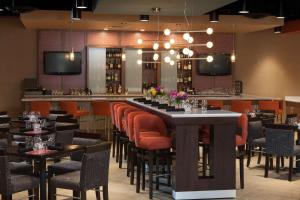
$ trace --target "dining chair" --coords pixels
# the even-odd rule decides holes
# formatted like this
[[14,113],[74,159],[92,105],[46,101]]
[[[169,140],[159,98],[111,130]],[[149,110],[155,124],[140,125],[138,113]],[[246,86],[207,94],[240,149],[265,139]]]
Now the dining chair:
[[39,200],[39,179],[35,177],[27,175],[23,175],[11,173],[11,171],[7,156],[0,156],[0,173],[1,177],[0,182],[0,194],[2,195],[2,199],[5,200],[12,200],[12,195],[15,193],[23,191],[28,190],[28,193],[29,199]]
[[275,112],[277,119],[280,117],[280,120],[282,120],[282,117],[283,111],[280,104],[280,101],[272,100],[261,100],[258,102],[259,106],[259,110],[271,110]]
[[102,185],[103,193],[103,199],[108,200],[108,175],[109,171],[110,149],[110,143],[106,143],[96,144],[90,147],[90,152],[84,153],[80,170],[56,176],[51,178],[48,191],[50,192],[49,200],[54,200],[60,195],[56,193],[56,189],[59,188],[72,190],[76,192],[80,192],[80,200],[86,200],[86,191],[96,189],[96,196],[97,200],[100,200],[100,193],[99,189]]
[[266,125],[265,136],[266,134],[266,156],[265,173],[264,177],[266,178],[268,177],[269,169],[269,160],[272,156],[276,156],[276,171],[278,174],[279,170],[279,157],[289,157],[289,171],[288,180],[292,182],[293,165],[294,161],[294,157],[300,155],[300,145],[295,145],[294,135],[298,128],[298,126],[286,125],[276,124],[272,124],[274,125]]
[[110,129],[109,120],[111,116],[110,109],[110,102],[106,101],[93,101],[92,104],[92,111],[94,118],[94,122],[99,121],[104,121],[104,129],[105,135],[107,136],[108,142],[110,139]]

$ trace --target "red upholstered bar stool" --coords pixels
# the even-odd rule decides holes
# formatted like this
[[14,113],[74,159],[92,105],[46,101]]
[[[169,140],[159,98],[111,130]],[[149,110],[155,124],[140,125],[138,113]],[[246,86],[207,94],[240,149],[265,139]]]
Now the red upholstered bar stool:
[[134,141],[135,141],[134,134],[134,118],[139,115],[142,114],[150,114],[142,110],[127,110],[125,111],[126,129],[126,133],[129,139],[128,146],[128,151],[127,170],[127,177],[130,173],[130,184],[133,184],[134,182],[134,169],[136,161],[136,157],[137,149],[136,149]]
[[116,108],[116,126],[118,131],[117,138],[117,155],[119,164],[119,168],[122,168],[123,156],[123,150],[125,151],[125,155],[124,157],[126,160],[127,154],[127,148],[125,148],[129,140],[126,134],[125,125],[124,115],[126,110],[130,108],[134,108],[133,106],[126,104],[128,105],[121,105]]
[[49,115],[49,114],[51,107],[51,103],[47,101],[34,101],[32,102],[31,103],[31,111],[38,112],[40,112],[41,116],[46,117],[50,116]]
[[124,102],[111,102],[110,105],[111,120],[112,126],[112,136],[113,144],[112,157],[115,157],[116,151],[117,135],[117,130],[116,126],[115,113],[116,113],[115,110],[116,109],[115,106],[126,105]]
[[104,121],[104,128],[105,134],[107,137],[108,141],[110,141],[110,132],[109,121],[111,114],[110,109],[110,105],[109,101],[93,101],[92,104],[92,110],[95,122],[100,120]]
[[275,112],[277,118],[278,120],[280,115],[280,119],[282,123],[282,117],[283,111],[282,109],[279,101],[269,100],[271,101],[262,100],[258,102],[259,104],[259,110],[270,110]]
[[[168,135],[167,128],[163,120],[159,117],[155,115],[147,114],[142,114],[134,117],[134,124],[135,144],[139,151],[137,155],[137,180],[136,189],[138,193],[140,190],[140,178],[141,166],[143,171],[145,171],[144,166],[145,168],[144,162],[147,161],[149,168],[149,198],[152,199],[153,197],[153,171],[154,161],[156,161],[156,187],[158,190],[159,178],[159,166],[161,159],[166,159],[168,163],[170,163],[171,157],[170,148],[171,150],[172,138]],[[145,182],[143,180],[143,187],[145,186]],[[158,136],[148,136],[154,134]]]
[[245,113],[249,112],[253,110],[252,107],[252,103],[253,102],[249,101],[244,100],[246,101],[240,100],[234,100],[233,102],[232,100],[231,109],[234,112]]
[[245,147],[246,147],[246,143],[248,132],[248,119],[246,114],[242,114],[238,121],[238,132],[236,135],[236,146],[238,150],[238,157],[240,164],[240,186],[242,190],[244,187],[244,158],[246,150]]
[[222,100],[208,100],[207,103],[208,101],[208,105],[213,107],[223,109],[224,108],[224,104]]
[[[61,101],[60,103],[59,101],[60,108],[62,111],[66,111],[69,114],[71,114],[76,118],[80,120],[81,117],[89,116],[89,111],[79,109],[77,103],[78,102],[72,101]],[[89,122],[89,120],[85,121],[88,122]],[[89,128],[89,125],[88,126]]]

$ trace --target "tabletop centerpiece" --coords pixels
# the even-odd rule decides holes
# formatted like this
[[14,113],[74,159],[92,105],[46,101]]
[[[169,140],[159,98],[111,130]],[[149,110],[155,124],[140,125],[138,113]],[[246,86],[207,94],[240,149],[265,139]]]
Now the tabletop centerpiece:
[[177,92],[176,90],[172,90],[169,94],[170,103],[176,107],[174,108],[182,108],[182,105],[183,101],[187,100],[188,96],[188,94],[186,92],[182,91]]
[[163,99],[163,97],[167,94],[164,91],[163,87],[162,86],[159,86],[155,87],[151,87],[148,91],[148,93],[153,101],[159,101],[157,102],[162,103]]

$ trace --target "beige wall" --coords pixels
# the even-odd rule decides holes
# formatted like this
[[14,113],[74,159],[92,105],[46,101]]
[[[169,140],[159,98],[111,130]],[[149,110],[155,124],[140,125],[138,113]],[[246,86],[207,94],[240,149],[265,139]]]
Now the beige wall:
[[21,23],[17,17],[1,17],[0,20],[0,96],[0,110],[4,110],[9,111],[9,115],[15,115],[23,111],[22,105],[20,100],[22,95],[21,85],[24,78],[36,78],[37,62],[37,35],[36,31],[26,30]]
[[300,95],[300,34],[292,33],[294,34],[274,34],[272,30],[262,32],[243,34],[237,36],[237,61],[234,72],[235,80],[242,80],[244,85],[244,93],[265,96],[283,97],[290,95]]

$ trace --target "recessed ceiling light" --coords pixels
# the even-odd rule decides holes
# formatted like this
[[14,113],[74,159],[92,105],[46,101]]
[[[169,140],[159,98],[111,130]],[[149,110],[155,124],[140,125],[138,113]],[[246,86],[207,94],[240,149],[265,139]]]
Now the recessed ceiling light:
[[140,29],[141,32],[144,32],[146,30],[144,29]]
[[145,22],[149,21],[149,15],[140,15],[139,20],[143,22]]

